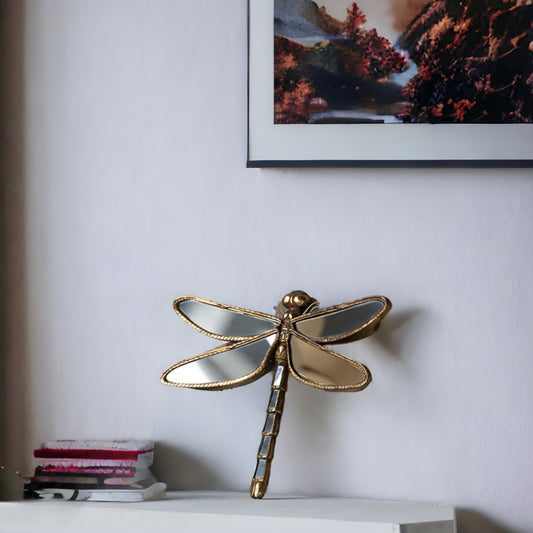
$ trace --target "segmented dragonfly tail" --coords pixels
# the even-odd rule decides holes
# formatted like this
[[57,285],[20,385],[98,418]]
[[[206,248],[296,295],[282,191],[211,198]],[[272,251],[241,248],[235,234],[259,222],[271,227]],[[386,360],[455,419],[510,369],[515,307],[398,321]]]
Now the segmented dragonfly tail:
[[272,460],[273,459],[276,440],[279,430],[284,404],[285,395],[287,388],[289,371],[286,364],[278,364],[273,377],[265,424],[262,433],[262,437],[257,456],[257,464],[253,479],[250,488],[250,494],[252,498],[261,499],[264,495],[268,487]]

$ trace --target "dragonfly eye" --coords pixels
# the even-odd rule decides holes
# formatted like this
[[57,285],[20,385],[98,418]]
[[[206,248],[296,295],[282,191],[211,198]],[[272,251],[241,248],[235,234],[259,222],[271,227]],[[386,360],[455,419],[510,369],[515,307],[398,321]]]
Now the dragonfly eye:
[[312,304],[317,301],[315,299],[309,296],[305,291],[297,290],[285,295],[282,301],[283,306],[288,310],[296,314],[297,315],[303,313]]

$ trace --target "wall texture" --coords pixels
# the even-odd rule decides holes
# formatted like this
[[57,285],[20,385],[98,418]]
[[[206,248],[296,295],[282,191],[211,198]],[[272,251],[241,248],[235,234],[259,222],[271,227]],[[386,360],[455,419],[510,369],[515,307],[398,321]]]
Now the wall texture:
[[149,437],[158,441],[157,474],[173,488],[215,488],[248,490],[268,396],[269,378],[233,391],[213,393],[162,387],[158,375],[170,364],[214,345],[174,316],[171,305],[177,295],[191,294],[268,312],[288,290],[302,287],[327,306],[375,293],[387,295],[395,306],[377,336],[340,349],[370,366],[375,382],[361,394],[332,394],[291,382],[271,480],[271,492],[444,502],[460,506],[464,531],[474,531],[482,516],[495,530],[532,531],[533,525],[531,490],[533,424],[532,282],[533,178],[531,170],[368,170],[246,170],[246,0],[157,0],[27,0],[25,16],[25,148],[22,222],[8,242],[24,260],[23,280],[6,305],[25,303],[17,334],[25,339],[24,349],[7,349],[8,379],[25,397],[24,434],[12,420],[3,438],[11,447],[10,462],[30,468],[31,449],[45,439],[91,437]]

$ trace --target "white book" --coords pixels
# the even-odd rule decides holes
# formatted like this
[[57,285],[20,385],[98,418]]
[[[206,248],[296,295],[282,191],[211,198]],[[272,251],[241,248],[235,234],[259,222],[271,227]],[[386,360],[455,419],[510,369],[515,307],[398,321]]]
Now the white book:
[[39,495],[41,499],[59,499],[84,501],[117,502],[137,502],[161,498],[165,495],[166,488],[166,484],[161,482],[156,482],[145,488],[119,489],[115,490],[111,489],[61,489],[51,488],[39,489],[32,492]]

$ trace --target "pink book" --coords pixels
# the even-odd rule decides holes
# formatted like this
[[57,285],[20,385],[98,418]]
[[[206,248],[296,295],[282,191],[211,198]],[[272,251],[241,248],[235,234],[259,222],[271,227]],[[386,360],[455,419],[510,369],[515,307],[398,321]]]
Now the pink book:
[[40,466],[52,466],[66,468],[72,467],[77,468],[104,466],[124,467],[129,466],[148,468],[153,463],[154,442],[137,440],[56,440],[42,443],[40,448],[34,450],[34,457],[39,460]]
[[137,472],[136,467],[108,466],[98,466],[80,467],[70,466],[66,467],[60,466],[52,466],[48,465],[46,466],[38,466],[35,472],[50,474],[62,474],[66,473],[71,474],[85,474],[113,476],[135,476]]

